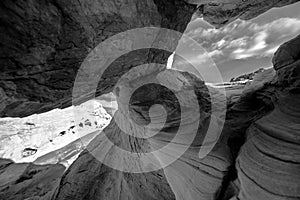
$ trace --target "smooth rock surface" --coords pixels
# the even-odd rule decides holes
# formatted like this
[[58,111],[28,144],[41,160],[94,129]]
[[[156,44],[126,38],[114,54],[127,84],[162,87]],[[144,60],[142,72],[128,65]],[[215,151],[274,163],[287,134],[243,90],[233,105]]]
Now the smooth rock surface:
[[[199,159],[199,150],[217,141],[216,135],[204,143],[209,121],[214,120],[210,114],[211,110],[208,90],[204,83],[193,75],[172,70],[167,70],[157,73],[144,74],[145,78],[138,81],[134,79],[126,79],[133,76],[137,72],[133,70],[131,74],[124,78],[120,83],[117,98],[119,108],[109,126],[104,129],[104,133],[96,137],[87,148],[72,165],[63,177],[55,199],[82,199],[86,198],[93,199],[176,199],[213,199],[217,197],[225,175],[230,164],[229,148],[223,143],[218,143],[204,159]],[[153,75],[161,85],[146,84],[148,78],[153,81]],[[129,154],[117,152],[118,148],[133,152]],[[158,104],[162,105],[165,111],[151,107]],[[181,155],[176,153],[186,146],[187,151]],[[148,153],[162,149],[160,152],[151,153],[149,157],[143,157]],[[126,100],[127,97],[131,97],[129,107]],[[141,156],[131,157],[132,153],[137,153]],[[171,165],[166,163],[175,158]],[[138,172],[144,172],[136,174],[127,172]],[[212,95],[220,95],[217,91]],[[111,167],[104,166],[103,162]],[[164,146],[172,144],[169,148]],[[154,131],[160,131],[153,135]],[[162,166],[168,166],[162,170]],[[200,111],[195,108],[201,107]],[[132,95],[130,91],[135,91]],[[193,130],[195,134],[193,140]],[[95,177],[95,173],[100,175]]]
[[237,161],[238,176],[241,183],[241,190],[238,196],[240,200],[264,200],[268,199],[272,200],[295,199],[300,199],[300,129],[299,116],[300,110],[299,95],[291,96],[293,95],[281,99],[275,107],[275,110],[270,114],[255,122],[248,130],[247,137],[247,141],[243,146]]
[[263,88],[261,92],[268,92],[273,98],[274,109],[271,113],[256,121],[251,125],[247,132],[247,139],[240,152],[237,159],[236,167],[238,171],[238,178],[241,184],[238,198],[242,200],[257,200],[274,199],[278,200],[289,199],[300,199],[300,168],[299,143],[300,123],[299,119],[300,107],[299,96],[300,92],[299,87],[300,68],[298,44],[300,39],[299,36],[282,45],[275,54],[273,61],[276,68],[276,79]]

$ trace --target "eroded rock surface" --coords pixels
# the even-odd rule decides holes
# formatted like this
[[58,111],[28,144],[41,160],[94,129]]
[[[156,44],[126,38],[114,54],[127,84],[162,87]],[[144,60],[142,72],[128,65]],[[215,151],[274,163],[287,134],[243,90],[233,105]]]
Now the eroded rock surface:
[[300,195],[300,156],[299,133],[300,129],[299,118],[299,95],[291,96],[282,98],[280,100],[275,106],[275,110],[273,112],[252,124],[247,133],[247,141],[243,146],[237,161],[238,176],[241,184],[241,190],[238,197],[243,200],[254,199],[262,200],[265,199],[299,199]]
[[[55,199],[82,199],[86,198],[95,199],[177,199],[193,199],[197,198],[208,199],[214,199],[219,193],[225,175],[230,164],[229,148],[224,143],[219,142],[210,154],[203,159],[199,159],[200,148],[204,148],[217,141],[218,137],[214,136],[205,143],[204,139],[210,122],[218,123],[218,120],[212,118],[210,114],[210,97],[205,83],[192,75],[172,70],[163,70],[157,74],[155,71],[147,75],[145,73],[143,79],[126,79],[130,77],[139,77],[133,75],[142,71],[134,71],[120,82],[117,96],[119,107],[110,125],[95,139],[72,165],[62,179],[60,186]],[[147,84],[147,80],[156,80],[161,84]],[[118,152],[119,147],[131,153],[127,154]],[[184,147],[188,148],[185,153],[177,154]],[[158,104],[163,106],[166,113],[162,112],[163,108],[151,106]],[[130,97],[129,108],[125,99]],[[132,153],[136,154],[140,155],[132,158]],[[160,152],[150,153],[163,148]],[[222,95],[215,91],[214,95]],[[144,156],[150,152],[149,158]],[[168,164],[168,160],[176,161]],[[153,70],[153,65],[148,67]],[[129,172],[141,172],[137,174]],[[95,177],[95,173],[100,175]],[[163,166],[167,167],[162,170]]]
[[[220,138],[213,137],[207,143],[203,143],[208,124],[213,120],[218,123],[211,113],[207,88],[202,81],[187,73],[176,72],[159,67],[143,71],[138,80],[135,79],[136,75],[125,77],[123,84],[114,91],[118,100],[119,108],[109,126],[91,142],[87,148],[71,166],[63,176],[55,193],[51,194],[52,199],[181,199],[235,199],[248,200],[299,199],[299,75],[299,36],[284,45],[277,51],[274,58],[275,78],[248,91],[235,103],[229,106],[224,128]],[[1,116],[23,116],[52,109],[58,107],[65,107],[71,105],[71,87],[80,64],[87,55],[98,43],[115,34],[132,28],[150,26],[166,27],[182,32],[197,7],[178,0],[158,1],[145,0],[141,1],[60,1],[56,0],[34,1],[1,1],[1,61],[3,65],[0,81]],[[200,5],[198,11],[207,20],[216,26],[223,25],[239,17],[246,19],[252,18],[274,6],[286,5],[297,1],[281,1],[261,1],[195,2]],[[126,55],[115,62],[100,81],[97,94],[110,93],[121,76],[138,65],[148,62],[155,62],[165,64],[169,53],[149,50]],[[34,192],[35,188],[28,179],[36,172],[26,171],[25,179],[20,172],[10,180],[12,174],[7,167],[13,166],[10,162],[5,164],[2,176],[6,174],[1,191],[5,198],[23,199],[29,197],[37,199],[44,194],[44,183]],[[184,126],[189,130],[195,130],[196,136],[184,154],[163,169],[151,170],[162,165],[175,156],[177,144],[185,147],[191,138],[188,131],[182,131],[174,146],[159,154],[152,154],[148,160],[141,159],[142,155],[161,148],[172,140],[178,127],[179,115],[182,112]],[[191,97],[191,91],[195,89],[196,101],[184,98],[185,109],[181,110],[166,88],[150,85],[137,93],[128,105],[120,96],[126,97],[136,84],[143,83],[147,79],[161,81],[180,97]],[[199,157],[200,149],[215,142],[216,144],[210,153],[203,158]],[[118,154],[116,145],[139,155],[133,159],[125,154]],[[115,165],[117,169],[111,168],[98,161],[96,157]],[[53,177],[56,181],[64,169],[59,167]],[[52,173],[39,176],[40,181],[47,180]],[[143,173],[130,173],[137,169],[148,169]],[[151,107],[151,105],[163,103],[165,110],[160,107]],[[199,128],[195,129],[191,128],[199,119]],[[178,39],[170,46],[175,49]],[[137,136],[151,136],[145,140]],[[7,182],[13,189],[7,190]],[[154,132],[163,125],[162,131]],[[149,122],[155,123],[145,129]],[[35,151],[27,148],[29,154]],[[201,106],[200,112],[194,108]],[[20,175],[22,184],[17,180]],[[166,112],[170,118],[165,119]]]
[[[89,52],[98,44],[113,35],[130,29],[151,26],[162,27],[183,32],[192,15],[198,6],[198,12],[210,23],[216,26],[221,26],[232,21],[237,18],[250,19],[273,7],[287,5],[298,1],[295,0],[243,1],[239,0],[221,1],[194,1],[172,0],[160,1],[156,0],[112,1],[99,0],[95,1],[50,0],[40,1],[13,1],[6,0],[0,2],[1,32],[1,60],[2,65],[0,79],[0,116],[25,116],[35,113],[44,112],[56,108],[63,108],[71,105],[71,91],[78,68]],[[166,63],[169,53],[163,52],[152,52],[146,51],[130,56],[115,63],[116,67],[103,78],[99,90],[99,94],[107,93],[111,91],[114,84],[120,76],[134,66],[151,61]],[[177,41],[173,41],[175,50]]]
[[275,54],[274,60],[274,66],[277,71],[275,79],[261,90],[269,93],[273,97],[274,109],[271,113],[256,121],[248,128],[246,142],[242,147],[241,151],[237,159],[236,167],[238,171],[238,177],[240,184],[240,191],[238,195],[238,199],[245,200],[256,199],[260,200],[267,199],[300,199],[300,182],[299,139],[300,128],[299,115],[300,111],[299,92],[300,65],[299,54],[299,46],[300,36],[282,45]]
[[[26,116],[34,113],[43,112],[56,108],[63,108],[71,105],[71,93],[76,74],[82,62],[91,50],[101,42],[111,36],[130,29],[152,26],[167,28],[183,32],[197,6],[190,5],[180,0],[155,1],[151,0],[117,1],[95,0],[83,1],[64,0],[26,1],[4,1],[0,2],[1,31],[0,35],[1,53],[0,98],[0,116]],[[99,90],[103,94],[111,91],[119,76],[132,67],[149,61],[165,63],[170,53],[166,52],[156,52],[143,51],[126,56],[127,58],[119,60],[103,78]],[[173,50],[178,42],[174,41]]]
[[31,163],[14,163],[13,161],[6,159],[0,159],[0,199],[11,200],[32,200],[41,199],[41,198],[50,200],[52,195],[59,183],[61,177],[65,170],[64,166],[59,164],[53,165],[35,165]]
[[[0,119],[0,157],[13,160],[15,162],[33,162],[37,159],[39,164],[48,164],[63,163],[68,165],[68,159],[75,158],[81,152],[84,147],[83,143],[88,143],[96,135],[92,132],[100,131],[109,124],[111,117],[97,100],[91,100],[79,106],[73,106],[63,109],[56,109],[42,114],[29,116],[24,118],[4,118]],[[70,144],[73,143],[74,148],[70,148]],[[68,145],[69,149],[64,146]],[[62,151],[67,148],[69,150]]]

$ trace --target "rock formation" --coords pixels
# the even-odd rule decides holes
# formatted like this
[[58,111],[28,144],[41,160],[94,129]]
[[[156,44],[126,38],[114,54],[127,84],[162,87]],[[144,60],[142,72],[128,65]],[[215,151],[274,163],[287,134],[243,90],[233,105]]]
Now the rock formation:
[[240,183],[240,191],[238,197],[243,200],[254,199],[299,199],[300,195],[300,170],[299,154],[300,150],[299,141],[299,112],[299,101],[297,101],[300,95],[292,95],[294,96],[283,97],[276,103],[274,111],[266,116],[258,120],[250,126],[247,132],[247,142],[243,145],[237,160],[236,166],[238,170],[238,176]]
[[[11,116],[19,117],[47,111],[56,108],[62,108],[72,105],[72,89],[78,68],[91,50],[104,40],[115,34],[131,29],[151,26],[167,28],[183,32],[196,8],[196,5],[190,5],[181,0],[174,0],[161,1],[155,0],[111,1],[101,0],[75,1],[71,0],[19,1],[14,2],[7,0],[0,2],[1,33],[0,37],[1,47],[1,61],[2,65],[0,79],[0,116]],[[153,53],[146,51],[142,51],[130,55],[111,66],[112,71],[104,76],[99,87],[99,93],[103,94],[111,91],[119,76],[133,66],[149,62],[165,63],[170,53],[165,52]],[[177,42],[175,40],[172,49],[175,49]]]
[[[196,10],[197,5],[186,4],[183,0],[167,0],[163,1],[153,0],[132,1],[128,2],[124,0],[118,1],[91,0],[87,1],[58,0],[32,1],[14,1],[5,0],[0,2],[1,52],[1,61],[2,65],[0,79],[0,116],[26,116],[31,114],[44,112],[56,108],[63,108],[71,105],[71,89],[79,66],[90,50],[104,40],[113,35],[129,29],[148,26],[163,27],[183,32],[192,15]],[[219,0],[211,1],[190,1],[186,1],[198,4],[198,13],[203,16],[205,20],[216,26],[221,26],[237,18],[250,19],[275,6],[281,6],[296,2],[296,0],[240,1],[233,0],[228,2]],[[160,57],[157,52],[152,55],[147,52],[133,55],[135,62],[129,56],[121,61],[122,69],[116,67],[114,72],[101,80],[102,84],[99,90],[99,95],[109,92],[121,73],[125,73],[131,67],[149,61],[155,61],[165,63],[170,53],[163,52]],[[174,41],[174,50],[178,41]],[[115,63],[117,67],[121,63]]]
[[[206,137],[209,124],[213,122],[216,128],[222,120],[214,115],[211,108],[215,105],[210,100],[210,96],[218,96],[222,100],[222,94],[206,86],[203,81],[188,73],[165,69],[164,65],[170,53],[151,49],[130,53],[114,62],[103,76],[97,88],[96,94],[101,95],[112,91],[116,94],[119,107],[109,125],[93,140],[64,174],[56,188],[52,186],[46,191],[31,192],[40,182],[30,178],[37,172],[26,171],[25,175],[18,174],[11,181],[2,181],[0,187],[0,199],[20,199],[29,198],[58,200],[65,199],[150,199],[178,199],[182,200],[191,199],[225,199],[255,200],[278,199],[299,199],[299,99],[299,36],[285,44],[276,52],[273,61],[276,75],[272,80],[245,92],[236,103],[229,104],[224,127],[220,138],[215,135],[207,141]],[[280,6],[296,2],[279,0],[275,1],[189,1],[199,6],[195,6],[179,0],[158,1],[154,0],[114,1],[75,1],[71,0],[17,1],[13,2],[4,0],[0,2],[1,15],[1,61],[3,65],[0,81],[0,116],[25,116],[59,107],[63,108],[71,105],[71,89],[79,66],[87,55],[96,45],[114,34],[137,27],[154,26],[167,28],[183,32],[192,15],[196,11],[214,26],[221,26],[239,17],[249,19],[275,6]],[[0,175],[7,178],[6,174],[14,164],[6,161],[0,168],[5,170]],[[55,183],[64,169],[58,166],[48,168],[57,172],[53,178]],[[135,66],[146,63],[157,63],[145,65],[145,69],[135,72]],[[174,50],[179,38],[167,44]],[[134,156],[124,153],[119,154],[118,149],[129,150]],[[168,145],[174,144],[157,153],[150,153]],[[198,157],[201,150],[208,151],[208,155]],[[43,180],[50,175],[46,174],[37,180]],[[155,42],[159,42],[161,38],[157,33]],[[147,83],[149,79],[161,84]],[[187,148],[183,155],[177,153]],[[127,71],[128,75],[119,80]],[[187,128],[178,131],[181,126]],[[41,187],[47,187],[42,182]]]
[[243,200],[254,199],[300,199],[300,163],[299,148],[300,140],[299,136],[300,128],[299,116],[300,110],[299,94],[300,62],[299,46],[300,42],[300,34],[299,36],[284,44],[276,51],[273,62],[277,75],[274,80],[261,90],[267,92],[273,90],[270,94],[272,96],[275,109],[271,113],[256,121],[252,124],[247,131],[247,139],[241,150],[236,163],[240,185],[240,190],[238,198]]
[[[209,94],[204,82],[192,75],[171,70],[163,71],[157,74],[153,72],[154,67],[150,65],[146,71],[151,73],[142,80],[131,79],[128,83],[126,78],[118,84],[119,92],[118,98],[119,108],[110,125],[95,139],[72,165],[65,174],[54,199],[119,199],[179,199],[194,198],[212,199],[217,196],[224,177],[230,164],[229,149],[220,142],[212,152],[204,159],[199,159],[199,152],[211,119]],[[142,154],[133,159],[130,155],[119,153],[118,148],[124,149],[130,152]],[[173,152],[181,151],[177,144],[188,147],[186,152],[181,156]],[[161,152],[152,154],[148,158],[144,158],[144,153],[152,152],[162,148],[167,148]],[[162,105],[167,113],[166,118],[160,108],[156,109],[151,106],[157,104]],[[142,139],[138,137],[150,135],[158,129],[162,126],[162,130],[147,139]],[[157,80],[159,84],[143,84],[149,79]],[[164,163],[174,158],[178,160],[169,165]],[[129,107],[126,103],[126,97],[131,96]],[[105,146],[110,140],[114,145]],[[162,170],[161,164],[168,166]],[[172,144],[172,147],[164,147],[168,144]],[[194,99],[192,99],[193,93],[197,94]],[[222,95],[215,91],[214,95]],[[107,167],[110,162],[114,166]],[[167,88],[173,88],[173,93]],[[127,75],[134,78],[139,76]],[[151,119],[152,127],[148,124]],[[138,171],[143,173],[129,173]],[[196,131],[193,137],[192,131]],[[100,176],[94,176],[95,172]],[[135,91],[132,95],[130,91]],[[136,71],[129,72],[134,74]],[[143,87],[139,88],[140,83]],[[103,162],[102,157],[106,158]],[[146,129],[144,124],[148,125]]]
[[[78,106],[73,106],[63,109],[57,109],[38,115],[34,115],[22,118],[4,118],[0,119],[0,157],[13,160],[15,162],[33,162],[37,159],[39,160],[35,164],[50,164],[63,163],[68,164],[67,160],[79,154],[84,147],[84,145],[80,144],[80,137],[82,143],[87,143],[92,139],[95,132],[100,131],[109,124],[111,117],[106,112],[100,103],[95,100],[90,100]],[[71,143],[76,147],[73,152],[69,149],[70,153],[67,154],[68,159],[60,156],[60,154],[67,153],[60,149]],[[51,154],[53,158],[49,158]]]

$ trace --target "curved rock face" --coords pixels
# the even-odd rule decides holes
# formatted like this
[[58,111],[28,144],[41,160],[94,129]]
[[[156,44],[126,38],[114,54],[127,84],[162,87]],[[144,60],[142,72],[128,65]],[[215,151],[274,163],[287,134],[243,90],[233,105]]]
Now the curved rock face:
[[[233,198],[245,200],[286,199],[299,199],[299,99],[299,37],[280,48],[275,55],[274,66],[277,71],[275,78],[246,93],[235,103],[229,107],[224,128],[221,137],[214,136],[205,143],[205,137],[210,122],[219,123],[219,119],[212,115],[208,89],[202,81],[187,73],[166,70],[164,66],[150,65],[143,73],[135,72],[121,80],[114,91],[117,97],[119,108],[109,126],[90,143],[87,148],[71,166],[64,175],[52,199],[154,199],[198,199],[226,199]],[[71,89],[79,66],[90,50],[100,42],[113,35],[132,28],[150,26],[164,27],[183,32],[197,6],[178,0],[158,1],[154,0],[118,1],[72,1],[49,0],[41,1],[1,1],[1,61],[3,65],[0,81],[0,116],[23,116],[59,107],[65,107],[71,105]],[[295,1],[246,1],[250,4],[239,1],[199,2],[199,14],[216,26],[225,24],[238,17],[245,19],[253,17],[272,7],[294,2]],[[148,63],[158,63],[165,64],[170,53],[152,50],[143,50],[138,53],[129,54],[113,63],[100,82],[96,95],[111,92],[116,83],[124,73],[134,69],[138,65]],[[132,91],[146,80],[155,80],[172,89],[172,94],[164,87],[150,84],[132,94]],[[145,160],[143,155],[159,149],[170,143],[174,144],[165,151],[152,154]],[[186,127],[173,142],[179,123]],[[198,154],[203,147],[212,151],[203,158]],[[135,153],[135,157],[117,152],[119,148]],[[174,96],[183,98],[184,109],[179,106]],[[178,39],[170,45],[175,50]],[[182,155],[177,153],[182,149],[186,150]],[[34,192],[37,198],[42,195]],[[195,100],[185,98],[194,96]],[[161,103],[165,109],[156,105]],[[195,138],[190,137],[195,131]],[[246,137],[244,133],[249,126]],[[212,95],[223,95],[216,92]],[[215,146],[210,150],[207,146]],[[175,158],[174,162],[167,162]]]
[[248,130],[246,143],[242,147],[241,151],[237,159],[236,167],[238,171],[238,178],[240,182],[240,190],[238,198],[244,200],[285,199],[300,199],[300,154],[300,140],[299,136],[300,128],[299,118],[300,108],[299,96],[300,60],[299,48],[300,36],[282,45],[275,54],[273,61],[275,69],[277,70],[277,75],[273,82],[263,89],[273,88],[272,96],[275,108],[271,113],[253,123]]
[[300,48],[299,50],[300,42],[300,35],[295,38],[287,42],[280,46],[280,48],[276,51],[274,56],[273,59],[274,70],[279,70],[292,64],[300,60]]
[[[198,153],[205,134],[207,130],[210,108],[207,91],[202,83],[191,75],[169,70],[156,71],[148,64],[149,69],[143,71],[151,74],[142,74],[145,79],[141,80],[135,79],[137,71],[121,80],[116,90],[119,108],[110,126],[104,130],[105,135],[112,141],[120,147],[133,152],[147,153],[161,147],[172,140],[172,134],[178,123],[178,108],[168,91],[154,85],[138,90],[136,85],[142,85],[149,80],[159,80],[175,90],[179,96],[190,96],[186,87],[192,84],[196,89],[203,111],[200,115],[200,127],[197,131],[196,137],[188,150],[174,162],[160,170],[138,174],[123,172],[108,167],[96,159],[107,154],[108,163],[114,163],[128,170],[137,166],[143,168],[149,166],[141,160],[132,160],[117,153],[114,146],[110,146],[106,149],[100,147],[109,142],[100,134],[65,174],[55,195],[55,199],[81,199],[85,198],[102,199],[121,198],[140,199],[139,193],[143,195],[143,199],[230,199],[254,200],[277,199],[299,199],[299,191],[299,130],[299,61],[296,60],[287,65],[280,67],[273,79],[268,72],[267,76],[269,81],[260,84],[254,83],[256,87],[246,90],[240,99],[228,109],[225,125],[221,137],[215,147],[204,159],[200,159]],[[158,127],[161,117],[160,109],[149,111],[152,104],[161,104],[166,97],[171,104],[165,103],[167,112],[173,113],[163,129],[155,136],[148,139],[140,139],[132,136],[143,136],[148,134],[143,129],[136,127],[136,123],[142,125],[149,123],[150,115],[158,120],[154,127]],[[161,165],[161,161],[167,160],[173,155],[162,154],[153,156],[150,168]],[[282,60],[283,56],[280,52],[292,51],[293,43],[289,42],[279,49],[276,55],[281,57],[282,63],[287,63]],[[194,122],[196,115],[187,109],[187,116],[193,116],[193,119],[186,118],[185,122]],[[196,106],[192,100],[185,103],[194,110]],[[131,96],[129,108],[124,100],[126,96]],[[94,168],[97,174],[106,174],[99,177],[94,175]],[[130,91],[139,91],[132,95]],[[123,123],[117,123],[119,117]],[[101,181],[104,185],[95,184]],[[160,181],[158,189],[156,181]],[[160,180],[156,179],[159,173]],[[292,41],[297,43],[297,38]],[[246,138],[245,133],[248,127]],[[285,47],[285,51],[280,50]],[[186,140],[177,140],[182,142]],[[159,189],[163,188],[163,192]]]
[[[71,105],[71,91],[76,74],[81,63],[90,51],[101,42],[111,36],[130,29],[149,26],[162,27],[183,32],[193,13],[196,6],[188,4],[180,0],[171,1],[141,0],[127,1],[123,0],[119,1],[94,0],[84,1],[63,0],[29,1],[5,1],[0,2],[1,53],[0,98],[0,116],[23,116],[46,111],[58,107],[62,108]],[[171,53],[155,53],[155,58],[147,51],[134,54],[134,59],[129,57],[116,64],[115,70],[101,80],[102,88],[98,88],[101,94],[109,92],[119,76],[131,67],[145,62],[149,59],[154,62],[165,62]],[[174,50],[178,41],[174,41]]]
[[243,146],[237,161],[238,176],[241,184],[240,188],[241,190],[238,197],[243,200],[250,200],[255,199],[259,200],[268,199],[274,199],[278,200],[289,199],[299,199],[300,197],[300,142],[299,134],[300,128],[299,120],[300,106],[298,100],[300,95],[298,95],[281,98],[274,111],[270,114],[255,122],[248,130],[247,137],[247,141]]
[[[0,116],[25,116],[35,113],[45,112],[54,108],[63,108],[71,105],[71,91],[78,68],[85,57],[94,47],[104,40],[113,35],[129,29],[150,26],[163,27],[183,32],[192,15],[196,9],[196,5],[187,4],[182,0],[172,0],[160,1],[156,0],[110,1],[99,0],[95,1],[50,0],[40,1],[35,0],[26,2],[5,0],[0,3],[1,53],[0,98]],[[198,5],[200,15],[203,15],[205,20],[216,26],[220,26],[230,22],[237,18],[250,19],[275,6],[282,6],[296,2],[296,0],[256,1],[202,1],[186,1]],[[166,63],[169,53],[145,52],[132,56],[136,59],[127,58],[116,64],[116,69],[101,80],[102,84],[99,90],[99,94],[110,92],[115,82],[121,74],[126,72],[130,67],[143,63],[147,60]],[[178,41],[174,41],[174,50]],[[119,68],[120,63],[123,67]]]
[[[180,200],[191,199],[215,199],[219,194],[224,177],[230,164],[229,148],[223,143],[219,142],[210,154],[203,159],[199,159],[199,150],[203,147],[203,143],[209,123],[213,120],[210,114],[210,96],[204,83],[194,76],[189,74],[171,70],[164,70],[158,73],[144,74],[144,79],[128,79],[124,77],[117,87],[118,110],[115,114],[111,124],[95,139],[72,165],[62,179],[60,186],[54,199],[156,199],[176,199]],[[147,80],[157,80],[159,84],[147,84]],[[217,142],[217,138],[212,138],[206,144]],[[153,71],[154,67],[150,65],[145,72]],[[129,107],[125,99],[130,96]],[[131,153],[119,152],[120,148]],[[127,77],[134,77],[136,71]],[[164,107],[154,107],[158,104]],[[182,150],[182,154],[176,154]],[[186,146],[187,152],[183,151]],[[132,157],[136,152],[137,156]],[[216,91],[215,95],[220,95]],[[201,109],[196,109],[199,105]]]

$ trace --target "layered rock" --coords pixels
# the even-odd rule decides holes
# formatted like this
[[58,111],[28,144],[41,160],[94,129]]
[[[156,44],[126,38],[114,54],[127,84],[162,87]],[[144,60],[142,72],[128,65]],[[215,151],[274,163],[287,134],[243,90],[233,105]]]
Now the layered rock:
[[[119,106],[114,118],[103,134],[99,134],[66,172],[52,198],[57,199],[212,199],[229,198],[238,193],[234,198],[247,199],[299,199],[298,177],[291,174],[298,174],[299,161],[293,157],[298,155],[298,115],[299,73],[298,38],[284,46],[275,54],[274,65],[277,70],[277,79],[271,84],[263,84],[247,93],[229,109],[224,129],[220,141],[215,135],[205,143],[206,130],[213,119],[216,126],[219,122],[211,113],[208,93],[204,83],[189,74],[165,70],[164,66],[152,65],[146,70],[126,78],[115,90]],[[136,27],[155,26],[169,28],[182,32],[189,21],[196,7],[178,0],[172,1],[112,1],[69,1],[47,0],[42,2],[38,1],[1,2],[1,61],[4,65],[0,80],[1,116],[23,116],[52,109],[71,105],[71,88],[79,66],[90,50],[107,38],[117,33]],[[199,3],[199,12],[211,23],[217,26],[225,24],[238,17],[248,19],[274,6],[288,4],[296,1],[255,1],[250,4],[238,1],[222,2]],[[101,79],[96,94],[110,93],[123,74],[139,65],[152,62],[165,64],[170,53],[152,50],[130,53],[114,62]],[[120,95],[130,96],[128,92],[136,91],[131,86],[141,86],[147,80],[158,80],[173,89],[171,94],[163,87],[151,84],[134,94],[133,98],[124,102]],[[31,188],[14,181],[18,188],[5,193],[4,198],[14,196],[21,198],[21,192],[27,197],[42,196],[39,192],[31,194]],[[182,117],[184,129],[175,141],[171,141],[178,129],[179,117]],[[183,99],[184,110],[180,109],[172,94],[176,94]],[[168,144],[173,143],[167,150],[156,154],[149,153]],[[121,154],[117,152],[118,147],[137,155],[133,158],[126,154]],[[212,151],[204,157],[198,156],[202,149]],[[234,161],[237,155],[238,181],[234,180],[236,176]],[[190,129],[196,132],[195,138],[190,145]],[[290,117],[285,110],[288,104],[292,105]],[[171,50],[175,48],[179,38],[170,43]],[[250,125],[247,139],[244,146],[245,131]],[[256,121],[275,107],[270,115]],[[291,126],[278,126],[278,120]],[[176,153],[186,147],[187,151],[181,155]],[[271,148],[275,144],[279,147],[278,152]],[[33,173],[26,171],[25,180]],[[187,98],[193,96],[195,90],[195,101]],[[154,104],[162,104],[164,108],[158,106],[150,107]],[[147,153],[151,156],[145,160],[143,156]],[[155,41],[160,43],[159,33]],[[242,150],[238,156],[239,149],[243,144]],[[194,129],[195,123],[200,128]],[[295,184],[288,182],[287,177]],[[275,179],[279,182],[271,184]],[[175,158],[174,162],[167,162]],[[279,175],[274,178],[273,173]]]
[[238,171],[238,176],[240,183],[240,191],[237,197],[242,200],[285,199],[300,199],[300,173],[299,146],[300,142],[299,137],[300,128],[299,119],[300,108],[299,95],[299,79],[300,75],[299,71],[300,67],[299,58],[299,36],[294,39],[282,45],[275,54],[273,61],[275,69],[277,70],[277,75],[275,80],[262,90],[266,92],[273,88],[272,96],[275,108],[271,113],[253,123],[248,130],[246,143],[242,147],[241,151],[238,157],[236,166]]
[[[231,150],[227,154],[231,159],[230,165],[228,168],[228,172],[223,179],[222,186],[220,189],[220,195],[218,199],[227,200],[234,196],[237,196],[240,190],[240,183],[237,175],[236,166],[235,168],[236,159],[239,154],[240,149],[244,144],[246,140],[246,132],[249,127],[252,123],[268,113],[274,109],[273,103],[276,99],[273,94],[274,90],[268,88],[265,90],[252,90],[248,88],[245,93],[240,93],[238,98],[233,101],[230,99],[228,104],[226,116],[226,120],[223,128],[221,137],[220,141],[225,144]],[[256,86],[261,85],[261,87],[265,88],[265,84],[259,84],[255,83]]]
[[237,161],[238,176],[241,184],[240,188],[239,199],[246,200],[250,200],[255,199],[259,200],[268,199],[299,199],[300,195],[300,154],[299,156],[300,149],[299,130],[300,132],[299,115],[300,107],[298,99],[300,95],[296,95],[283,98],[277,103],[274,111],[270,114],[252,124],[247,133],[247,141],[243,146]]
[[[215,199],[218,195],[225,175],[230,164],[229,148],[222,141],[217,144],[218,136],[211,136],[209,140],[205,139],[210,122],[219,123],[211,114],[210,95],[204,83],[194,76],[189,74],[171,70],[164,70],[158,73],[153,72],[153,68],[150,64],[147,70],[134,71],[122,79],[116,89],[119,108],[109,126],[87,146],[87,150],[81,154],[68,170],[62,179],[60,186],[54,199],[82,199],[86,198],[93,199],[196,199]],[[199,158],[199,151],[213,146],[217,143],[211,152],[204,158]],[[127,79],[137,73],[148,73],[152,71],[142,79]],[[161,84],[147,83],[147,80],[155,80]],[[215,91],[211,95],[222,95]],[[219,127],[215,124],[214,128]],[[120,152],[120,148],[124,150]]]
[[[296,0],[248,1],[192,1],[174,0],[159,1],[155,0],[131,1],[106,1],[102,0],[92,1],[76,1],[46,0],[42,2],[36,0],[27,2],[5,0],[0,3],[1,31],[1,57],[2,69],[0,77],[0,116],[25,116],[35,113],[44,112],[56,108],[63,108],[71,105],[71,91],[76,75],[81,63],[90,51],[100,43],[111,36],[130,29],[151,26],[168,28],[176,31],[183,32],[197,6],[199,15],[203,15],[205,20],[216,26],[221,26],[232,21],[237,18],[248,19],[252,18],[275,6],[282,6],[296,2]],[[129,70],[133,66],[148,62],[166,63],[167,59],[170,54],[166,52],[144,51],[116,62],[113,70],[103,77],[99,90],[100,95],[111,91],[114,84],[122,74]],[[178,42],[174,41],[173,50]],[[124,67],[119,68],[120,64]],[[193,5],[188,3],[198,4]]]

